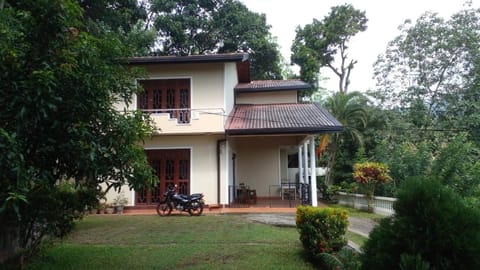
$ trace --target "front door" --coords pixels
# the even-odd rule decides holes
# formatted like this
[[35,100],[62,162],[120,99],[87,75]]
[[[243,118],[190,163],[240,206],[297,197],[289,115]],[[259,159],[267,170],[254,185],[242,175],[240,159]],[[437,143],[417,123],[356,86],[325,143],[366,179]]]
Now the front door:
[[136,205],[145,205],[156,204],[163,198],[163,194],[167,189],[169,187],[178,186],[177,191],[181,194],[190,194],[190,149],[161,149],[159,150],[145,150],[150,164],[155,171],[159,181],[158,186],[150,190],[140,190],[136,192]]

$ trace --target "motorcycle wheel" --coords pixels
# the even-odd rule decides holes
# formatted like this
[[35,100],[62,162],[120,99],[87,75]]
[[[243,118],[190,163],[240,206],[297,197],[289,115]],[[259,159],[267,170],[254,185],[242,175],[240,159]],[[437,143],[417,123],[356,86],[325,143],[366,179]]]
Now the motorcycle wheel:
[[165,202],[161,202],[157,205],[156,210],[158,215],[161,216],[167,216],[171,214],[172,210],[172,206],[169,204]]
[[197,201],[191,203],[191,207],[188,210],[189,214],[192,216],[200,216],[203,212],[203,204]]

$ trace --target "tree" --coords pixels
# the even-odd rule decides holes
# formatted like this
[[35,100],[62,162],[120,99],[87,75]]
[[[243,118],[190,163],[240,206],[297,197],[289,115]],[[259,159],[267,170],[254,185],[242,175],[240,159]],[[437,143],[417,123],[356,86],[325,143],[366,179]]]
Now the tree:
[[[318,80],[319,68],[326,67],[333,71],[339,80],[339,86],[338,91],[342,93],[347,93],[350,82],[349,78],[352,70],[357,62],[356,60],[348,58],[348,43],[350,39],[358,33],[366,30],[367,19],[364,12],[356,9],[351,4],[344,4],[344,5],[332,7],[330,13],[321,21],[314,19],[312,23],[305,26],[304,28],[298,27],[296,31],[296,36],[292,48],[292,63],[298,64],[301,69],[301,78],[315,86],[318,86]],[[335,66],[334,64],[336,56],[339,61],[339,65]]]
[[[476,87],[480,38],[478,34],[480,30],[480,9],[467,9],[454,14],[448,21],[433,13],[425,13],[414,24],[408,20],[400,27],[401,34],[388,45],[385,54],[381,55],[375,65],[375,78],[377,82],[377,97],[386,108],[396,108],[405,113],[406,119],[420,129],[428,130],[433,128],[466,130],[470,127],[478,127],[474,122],[473,118],[478,118],[478,87]],[[432,134],[426,133],[424,137]]]
[[134,82],[139,74],[122,65],[118,60],[129,54],[124,45],[113,32],[104,36],[92,36],[82,22],[82,10],[76,1],[67,0],[41,1],[28,0],[24,1],[8,1],[0,13],[0,92],[0,153],[0,231],[1,247],[7,247],[7,256],[20,251],[20,257],[27,257],[36,251],[42,240],[48,236],[64,236],[71,229],[74,219],[79,218],[86,207],[96,204],[100,183],[118,190],[126,183],[132,189],[151,185],[154,178],[143,150],[138,143],[150,133],[151,127],[141,113],[115,110],[114,103],[129,102],[138,89]]
[[154,44],[156,32],[145,28],[147,16],[147,10],[148,2],[133,0],[79,0],[79,3],[83,10],[83,17],[85,24],[88,29],[90,34],[97,36],[101,36],[112,31],[119,34],[118,36],[122,41],[122,43],[129,46],[129,53],[133,56],[143,56],[148,55]]
[[325,106],[332,114],[343,126],[344,130],[340,133],[336,133],[331,135],[325,135],[330,136],[327,148],[328,156],[327,173],[325,181],[327,185],[332,184],[332,170],[335,165],[336,160],[339,149],[338,146],[345,137],[350,137],[359,145],[363,145],[363,136],[357,127],[366,125],[367,117],[366,111],[364,105],[364,96],[358,92],[353,92],[346,94],[339,92],[328,98]]
[[225,0],[163,1],[153,0],[150,9],[152,20],[158,33],[159,54],[168,55],[190,55],[195,54],[218,53],[247,52],[251,54],[252,60],[252,79],[281,79],[280,55],[277,44],[269,32],[270,26],[266,24],[266,15],[252,12],[243,4],[236,0]]
[[108,27],[112,30],[117,31],[130,32],[133,28],[140,20],[144,21],[147,17],[147,12],[144,2],[141,6],[138,0],[78,0],[79,5],[84,11],[83,15],[85,20],[91,20],[94,26],[100,23]]

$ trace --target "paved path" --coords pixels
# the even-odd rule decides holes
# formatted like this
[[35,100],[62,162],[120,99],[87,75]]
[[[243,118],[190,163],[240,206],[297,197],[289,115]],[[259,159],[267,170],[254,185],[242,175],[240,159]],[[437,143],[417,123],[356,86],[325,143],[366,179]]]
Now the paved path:
[[[295,214],[275,213],[255,213],[253,214],[245,214],[246,218],[255,221],[268,224],[279,226],[288,226],[295,227]],[[349,230],[358,234],[368,237],[370,232],[376,224],[375,222],[369,219],[357,218],[353,217],[349,217]]]
[[[246,218],[250,220],[262,223],[278,226],[282,226],[295,227],[295,214],[269,213],[253,213],[251,214],[245,214]],[[376,224],[375,222],[369,219],[358,218],[354,217],[349,217],[349,226],[348,230],[361,235],[367,237],[373,228]],[[360,252],[360,247],[356,244],[350,241],[347,244],[356,250]]]

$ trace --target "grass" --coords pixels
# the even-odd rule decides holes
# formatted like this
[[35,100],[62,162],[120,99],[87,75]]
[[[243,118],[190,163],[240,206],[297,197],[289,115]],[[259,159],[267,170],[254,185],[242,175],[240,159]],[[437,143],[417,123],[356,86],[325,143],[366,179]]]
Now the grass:
[[96,215],[87,217],[79,223],[73,233],[66,239],[45,250],[42,255],[30,264],[27,269],[171,269],[316,269],[304,257],[304,253],[295,228],[278,227],[251,222],[238,215],[227,215],[191,217],[187,216],[173,216],[169,217],[147,216]]
[[361,247],[365,242],[368,238],[356,233],[349,231],[347,231],[346,236],[347,239],[355,243]]
[[347,211],[349,216],[352,217],[371,219],[377,221],[377,222],[382,219],[386,217],[383,215],[372,213],[367,212],[356,209],[346,206],[338,204],[328,204],[328,207],[346,210]]
[[[305,258],[296,228],[271,226],[247,220],[241,215],[213,215],[193,217],[179,215],[167,217],[149,216],[101,215],[92,215],[77,223],[74,231],[68,238],[58,242],[47,249],[26,268],[29,269],[116,269],[243,269],[316,269]],[[380,219],[384,216],[365,212],[335,204],[328,206],[347,210],[351,216],[361,218]],[[364,236],[348,231],[346,237],[360,246],[367,240]]]

